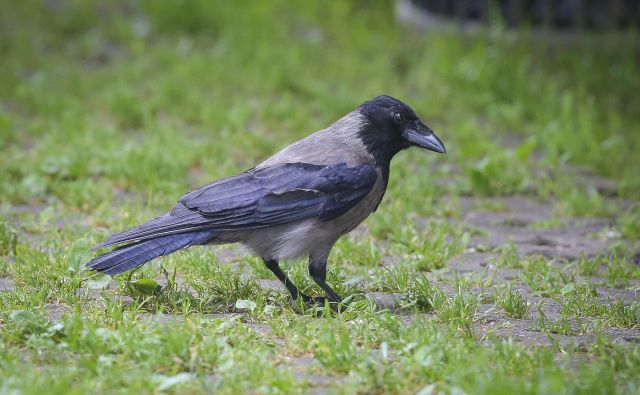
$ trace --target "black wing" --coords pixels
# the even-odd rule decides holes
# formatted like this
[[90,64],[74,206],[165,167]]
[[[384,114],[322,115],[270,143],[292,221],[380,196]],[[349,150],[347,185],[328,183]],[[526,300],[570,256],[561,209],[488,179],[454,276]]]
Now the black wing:
[[282,224],[310,218],[317,218],[321,221],[327,221],[338,217],[354,206],[369,193],[377,178],[376,169],[370,165],[362,165],[351,167],[343,163],[332,165],[317,165],[302,163],[288,163],[270,167],[250,170],[235,176],[222,179],[186,194],[177,202],[172,211],[141,226],[110,237],[96,248],[133,241],[153,238],[164,235],[207,229],[215,233],[221,231],[258,228]]

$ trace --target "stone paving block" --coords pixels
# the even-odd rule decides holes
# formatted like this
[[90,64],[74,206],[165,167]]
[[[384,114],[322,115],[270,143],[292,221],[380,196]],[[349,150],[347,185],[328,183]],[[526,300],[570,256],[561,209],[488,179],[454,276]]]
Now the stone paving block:
[[0,292],[5,291],[12,291],[16,289],[16,287],[14,281],[10,278],[4,277],[0,277]]
[[71,308],[67,305],[62,303],[49,303],[44,306],[46,314],[49,320],[54,323],[58,323],[62,321],[62,317],[67,313],[71,312]]
[[460,272],[482,272],[494,261],[499,258],[499,254],[478,252],[469,252],[460,254],[454,257],[447,262],[447,267]]
[[366,297],[374,300],[378,308],[385,309],[392,311],[396,308],[397,304],[401,299],[403,295],[398,293],[373,292],[366,293]]

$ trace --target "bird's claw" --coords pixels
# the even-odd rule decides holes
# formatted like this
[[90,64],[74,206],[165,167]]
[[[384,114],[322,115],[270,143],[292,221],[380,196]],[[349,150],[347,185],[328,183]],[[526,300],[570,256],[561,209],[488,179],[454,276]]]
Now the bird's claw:
[[306,302],[309,303],[310,303],[321,306],[324,306],[328,299],[327,297],[312,297]]
[[312,305],[324,305],[327,299],[328,298],[319,296],[313,297],[309,296],[303,293],[300,293],[300,296],[305,303],[305,304]]
[[346,306],[340,301],[333,301],[329,298],[324,296],[320,296],[312,297],[302,293],[298,296],[303,300],[307,308],[321,307],[325,307],[328,300],[329,304],[329,307],[333,310],[337,312],[341,312],[345,310]]

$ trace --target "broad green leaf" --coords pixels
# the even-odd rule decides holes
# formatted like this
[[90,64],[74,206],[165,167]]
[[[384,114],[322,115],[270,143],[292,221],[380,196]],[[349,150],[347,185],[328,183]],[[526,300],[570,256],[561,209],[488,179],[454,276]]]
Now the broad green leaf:
[[141,278],[131,282],[131,284],[135,290],[145,295],[152,295],[160,291],[162,287],[158,284],[155,280],[147,278]]

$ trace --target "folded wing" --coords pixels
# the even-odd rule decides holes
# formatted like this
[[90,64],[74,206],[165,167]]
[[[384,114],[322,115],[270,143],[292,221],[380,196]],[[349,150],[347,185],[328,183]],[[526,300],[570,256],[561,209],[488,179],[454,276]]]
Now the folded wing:
[[100,248],[110,245],[150,239],[166,235],[195,231],[209,230],[212,235],[225,231],[258,228],[277,225],[315,217],[322,221],[327,221],[338,217],[354,206],[370,192],[377,178],[377,174],[373,166],[367,164],[351,167],[343,163],[331,165],[318,165],[302,163],[286,163],[275,166],[250,170],[235,176],[222,179],[185,194],[176,204],[170,212],[133,229],[112,236],[95,248]]

